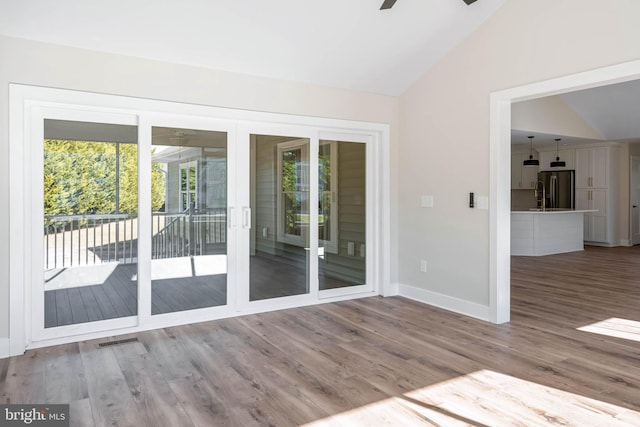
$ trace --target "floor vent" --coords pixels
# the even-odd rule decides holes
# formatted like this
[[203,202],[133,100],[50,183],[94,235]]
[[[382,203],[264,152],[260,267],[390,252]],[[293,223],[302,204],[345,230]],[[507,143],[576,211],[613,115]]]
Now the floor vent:
[[97,344],[99,345],[97,346],[101,348],[106,347],[123,344],[134,342],[139,342],[138,338],[131,338],[127,339],[120,340],[114,341],[110,341]]

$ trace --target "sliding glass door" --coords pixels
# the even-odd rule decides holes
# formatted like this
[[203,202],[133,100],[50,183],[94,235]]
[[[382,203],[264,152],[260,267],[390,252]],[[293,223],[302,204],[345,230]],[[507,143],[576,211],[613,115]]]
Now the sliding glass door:
[[365,136],[333,134],[302,126],[253,127],[228,120],[216,120],[198,116],[142,113],[137,115],[50,108],[35,113],[32,133],[35,164],[33,207],[33,247],[37,248],[33,270],[32,337],[35,341],[212,319],[249,312],[311,304],[321,299],[374,291],[370,275],[371,206],[369,165],[370,147]]
[[[44,183],[44,276],[45,328],[69,325],[137,315],[137,211],[137,146],[135,140],[122,142],[115,138],[107,138],[103,141],[96,141],[99,128],[106,125],[84,122],[82,126],[88,134],[80,139],[72,129],[80,124],[46,119],[43,159]],[[112,125],[113,131],[136,135],[135,127]],[[56,129],[62,131],[54,138],[46,137]]]
[[250,236],[249,301],[255,301],[300,295],[306,295],[310,293],[310,171],[309,163],[310,139],[296,136],[262,135],[252,134],[250,138],[251,167],[250,167],[252,226]]
[[363,141],[358,142],[324,139],[319,142],[318,217],[319,249],[318,253],[319,271],[319,287],[321,291],[333,289],[333,295],[341,288],[341,294],[359,290],[367,284],[367,218],[367,172],[366,145]]
[[[34,199],[39,213],[34,225],[41,257],[33,273],[42,280],[35,280],[32,337],[37,340],[126,328],[154,322],[152,317],[162,317],[164,322],[174,322],[185,312],[197,313],[200,319],[216,317],[215,308],[228,308],[238,282],[229,270],[235,258],[229,259],[228,252],[235,249],[235,234],[228,220],[229,204],[229,171],[234,169],[234,162],[229,160],[229,136],[232,127],[205,119],[178,119],[170,115],[140,124],[137,116],[116,116],[53,108],[39,114],[34,126],[34,155],[39,172]],[[229,277],[236,285],[229,290]]]
[[290,130],[289,132],[251,133],[249,137],[249,174],[251,229],[243,234],[250,242],[243,247],[247,249],[249,280],[248,303],[271,307],[285,301],[299,301],[373,291],[372,283],[367,276],[367,243],[370,232],[367,219],[369,178],[367,174],[367,136],[325,134],[335,138],[318,139],[316,135],[305,135],[303,131]]
[[204,130],[196,128],[180,128],[161,126],[152,126],[151,169],[151,259],[152,315],[227,305],[227,277],[228,263],[227,226],[227,193],[228,135],[226,131]]

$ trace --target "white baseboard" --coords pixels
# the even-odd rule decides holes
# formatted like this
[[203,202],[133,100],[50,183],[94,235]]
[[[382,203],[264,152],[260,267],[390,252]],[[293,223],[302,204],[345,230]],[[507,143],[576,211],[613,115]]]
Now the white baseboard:
[[10,357],[10,342],[9,338],[0,338],[0,359]]
[[598,242],[591,242],[585,241],[584,243],[585,245],[601,247],[612,247],[629,246],[633,246],[630,240],[620,240],[612,243]]
[[407,285],[399,284],[399,295],[416,301],[448,310],[457,313],[482,320],[491,322],[491,316],[490,307],[438,293]]

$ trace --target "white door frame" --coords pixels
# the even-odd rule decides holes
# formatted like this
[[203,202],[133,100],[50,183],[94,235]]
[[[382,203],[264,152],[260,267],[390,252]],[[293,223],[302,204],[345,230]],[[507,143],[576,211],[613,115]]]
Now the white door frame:
[[490,320],[495,323],[504,323],[510,321],[510,185],[511,143],[511,103],[528,100],[633,80],[640,79],[640,60],[629,62],[504,90],[494,92],[490,94],[490,192],[491,196],[490,213]]
[[[139,134],[139,222],[143,224],[151,224],[151,207],[150,192],[146,191],[151,185],[151,171],[152,127],[165,127],[220,132],[227,132],[227,212],[237,213],[235,195],[237,161],[236,124],[227,120],[221,120],[208,117],[147,112],[139,116],[138,128]],[[140,324],[160,327],[184,323],[184,318],[188,317],[192,323],[217,318],[232,317],[235,312],[235,303],[237,298],[236,285],[242,280],[238,276],[239,271],[236,265],[236,257],[228,254],[236,254],[236,227],[227,226],[227,301],[225,305],[188,310],[188,316],[185,311],[173,312],[151,315],[151,286],[140,286],[140,283],[151,284],[151,227],[139,227],[139,237],[138,248],[139,258],[138,313]],[[228,217],[228,225],[237,223]]]
[[[637,170],[637,172],[634,177],[634,163],[640,164],[640,156],[631,154],[629,162],[630,169],[629,174],[630,181],[629,186],[629,243],[631,246],[640,244],[640,224],[637,222],[634,223],[634,209],[636,212],[640,210],[640,200],[635,200],[635,188],[640,186],[640,166]],[[639,207],[634,208],[634,204]]]
[[[25,349],[127,333],[138,332],[143,330],[237,315],[239,312],[218,312],[214,315],[203,310],[198,316],[148,316],[148,313],[138,317],[135,325],[124,325],[115,331],[93,331],[84,333],[80,324],[77,335],[60,337],[33,337],[30,318],[33,299],[29,286],[33,283],[31,255],[34,231],[32,216],[38,213],[33,208],[34,192],[31,178],[30,149],[29,141],[44,135],[32,135],[29,122],[38,108],[70,109],[77,111],[89,110],[94,113],[138,116],[140,141],[151,141],[149,122],[163,114],[173,117],[181,116],[185,120],[217,120],[233,123],[239,130],[243,127],[256,128],[265,127],[290,129],[297,126],[311,134],[316,143],[320,132],[339,132],[371,136],[369,148],[372,152],[371,160],[373,180],[373,205],[375,220],[372,224],[376,248],[367,250],[371,250],[375,281],[373,294],[392,295],[397,293],[390,279],[390,202],[389,125],[384,124],[248,111],[179,103],[14,84],[9,85],[10,182],[10,245],[9,344],[10,355],[22,354]],[[274,309],[286,308],[290,304],[282,304],[268,307],[257,304],[241,312],[246,314]],[[364,296],[372,293],[333,296],[321,302],[336,301]],[[296,306],[320,303],[317,292],[315,298],[297,302]],[[236,212],[238,225],[241,221],[240,212]],[[142,301],[151,297],[142,296]]]
[[[255,212],[251,212],[252,207],[251,192],[251,168],[250,135],[289,136],[309,140],[309,151],[314,153],[314,145],[317,151],[318,142],[316,130],[307,127],[278,123],[245,123],[238,130],[239,137],[238,146],[240,163],[238,167],[238,181],[241,197],[238,201],[238,207],[240,211],[239,233],[240,237],[238,261],[240,265],[240,270],[246,274],[239,290],[238,308],[243,312],[262,312],[308,305],[317,303],[317,273],[318,269],[317,262],[313,257],[315,253],[317,259],[317,229],[313,227],[309,228],[310,263],[309,268],[310,283],[308,293],[254,301],[250,301],[249,276],[250,272],[251,240],[251,218],[255,216]],[[309,182],[317,182],[317,158],[309,155]],[[314,224],[314,211],[317,224],[317,206],[310,205],[310,223]],[[314,193],[317,195],[317,189],[311,184],[309,194],[311,201]]]
[[376,241],[376,234],[370,224],[375,224],[379,219],[374,206],[375,201],[373,195],[376,194],[374,173],[369,173],[376,163],[373,136],[364,134],[339,132],[332,132],[322,131],[318,136],[318,140],[327,140],[358,143],[365,143],[366,163],[366,208],[365,257],[366,279],[364,284],[341,288],[329,289],[319,291],[320,298],[328,298],[356,293],[375,293],[379,286],[377,279],[378,275],[375,271],[375,266],[373,262],[375,258],[375,251],[379,249],[379,245]]
[[26,310],[33,310],[27,321],[33,320],[30,328],[31,332],[30,336],[33,341],[41,341],[57,338],[61,336],[72,336],[87,331],[93,332],[103,330],[111,330],[136,326],[139,324],[137,316],[120,317],[112,319],[48,328],[44,328],[44,274],[43,270],[44,260],[42,242],[42,223],[44,216],[44,210],[42,199],[44,192],[43,178],[44,164],[44,123],[45,119],[91,122],[135,126],[137,122],[137,117],[131,114],[100,111],[94,111],[71,108],[63,108],[52,106],[34,106],[29,120],[30,138],[26,145],[24,162],[31,166],[25,179],[25,184],[29,186],[26,192],[31,195],[30,202],[30,211],[26,218],[25,228],[30,229],[31,242],[30,263],[24,267],[30,270],[26,273],[30,278],[25,289],[32,304],[25,306]]

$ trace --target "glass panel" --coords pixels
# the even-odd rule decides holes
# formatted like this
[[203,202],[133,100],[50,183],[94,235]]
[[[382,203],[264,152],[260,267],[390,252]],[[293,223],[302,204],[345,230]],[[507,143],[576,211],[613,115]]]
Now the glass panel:
[[44,120],[44,268],[45,328],[137,315],[137,286],[138,184],[137,127],[131,126],[52,120]]
[[321,290],[366,284],[366,145],[363,143],[321,140],[319,150],[319,252],[319,286]]
[[331,204],[332,194],[331,190],[332,170],[332,160],[331,151],[333,147],[331,143],[322,142],[319,147],[319,155],[318,162],[319,172],[318,191],[319,197],[318,216],[318,237],[321,242],[320,247],[324,246],[322,241],[326,241],[331,240]]
[[251,206],[254,217],[251,232],[250,253],[250,301],[304,294],[309,293],[309,164],[308,160],[309,140],[292,137],[251,135]]
[[151,266],[152,286],[152,314],[158,314],[225,305],[227,301],[227,133],[223,132],[152,127],[152,262]]

